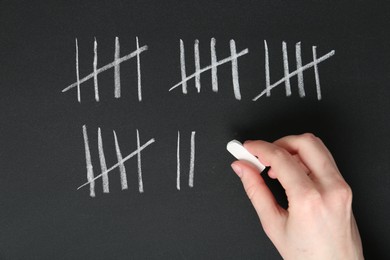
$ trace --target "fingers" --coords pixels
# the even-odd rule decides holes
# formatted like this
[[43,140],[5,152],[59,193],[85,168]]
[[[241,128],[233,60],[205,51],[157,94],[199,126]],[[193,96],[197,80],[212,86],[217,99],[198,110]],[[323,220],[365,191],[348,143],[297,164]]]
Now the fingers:
[[297,154],[305,165],[310,169],[310,173],[316,178],[320,181],[328,181],[334,179],[338,179],[342,178],[338,170],[335,162],[332,156],[329,151],[320,139],[311,134],[302,134],[304,135],[291,136],[287,136],[280,139],[274,142],[274,144],[285,149],[292,154]]
[[[240,178],[243,184],[245,190],[254,207],[267,234],[269,233],[269,230],[272,226],[277,227],[279,222],[281,224],[284,218],[285,210],[279,206],[270,190],[257,170],[253,166],[246,162],[242,161],[236,161],[231,165],[233,169]],[[271,234],[276,232],[270,232]]]
[[311,180],[307,175],[304,168],[298,162],[289,152],[282,148],[274,144],[262,141],[253,141],[249,142],[245,142],[244,146],[250,152],[260,158],[262,162],[266,164],[271,166],[272,176],[277,178],[284,188],[288,197],[291,198],[295,197],[297,195],[302,194],[302,191],[306,191],[312,188],[313,184]]

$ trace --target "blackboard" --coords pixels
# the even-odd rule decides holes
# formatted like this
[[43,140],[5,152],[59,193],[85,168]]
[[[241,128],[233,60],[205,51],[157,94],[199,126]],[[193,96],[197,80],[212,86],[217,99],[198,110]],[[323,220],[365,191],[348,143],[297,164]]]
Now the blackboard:
[[[389,77],[390,69],[389,4],[370,1],[81,1],[3,1],[0,6],[0,259],[280,259],[279,254],[265,235],[254,211],[230,165],[233,159],[224,148],[229,140],[261,139],[271,141],[288,134],[311,132],[323,139],[333,153],[341,171],[354,192],[353,208],[360,228],[366,259],[390,259],[387,243],[390,239],[390,198]],[[279,183],[268,180],[281,204],[286,203]]]

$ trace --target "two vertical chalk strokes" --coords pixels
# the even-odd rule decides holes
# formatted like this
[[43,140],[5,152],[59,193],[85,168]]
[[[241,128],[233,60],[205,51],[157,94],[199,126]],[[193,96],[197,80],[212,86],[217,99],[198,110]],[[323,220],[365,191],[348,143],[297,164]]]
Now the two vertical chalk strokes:
[[[189,170],[188,181],[188,185],[190,188],[194,187],[194,183],[195,155],[195,138],[196,132],[192,130],[191,134],[190,149],[190,159]],[[180,131],[178,131],[177,138],[177,167],[176,182],[176,186],[177,190],[181,190],[181,172],[180,145],[181,141],[180,140]]]

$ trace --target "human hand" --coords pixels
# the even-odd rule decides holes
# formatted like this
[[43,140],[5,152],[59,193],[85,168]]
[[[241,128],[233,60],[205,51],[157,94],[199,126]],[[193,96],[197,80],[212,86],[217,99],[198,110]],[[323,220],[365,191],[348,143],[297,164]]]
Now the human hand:
[[285,190],[288,201],[288,208],[284,209],[279,205],[258,171],[251,165],[242,161],[235,161],[231,166],[242,181],[244,188],[258,215],[265,232],[284,259],[364,259],[359,232],[352,211],[352,191],[341,175],[332,156],[320,139],[311,134],[306,134],[295,136],[287,136],[272,143],[261,141],[246,141],[243,146],[254,155],[261,159],[262,163],[272,166],[267,174],[272,178],[277,178]]

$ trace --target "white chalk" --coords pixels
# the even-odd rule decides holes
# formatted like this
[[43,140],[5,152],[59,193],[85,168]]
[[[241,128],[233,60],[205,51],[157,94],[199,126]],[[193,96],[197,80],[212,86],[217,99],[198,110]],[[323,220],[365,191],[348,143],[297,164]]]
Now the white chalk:
[[231,140],[227,145],[227,149],[233,156],[239,160],[247,161],[248,162],[252,164],[261,172],[266,168],[259,160],[258,158],[253,155],[247,150],[246,150],[240,142],[236,140]]

